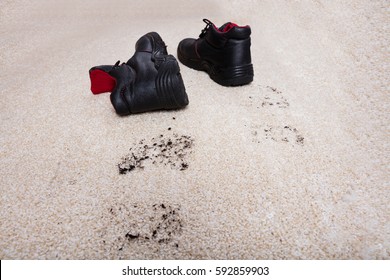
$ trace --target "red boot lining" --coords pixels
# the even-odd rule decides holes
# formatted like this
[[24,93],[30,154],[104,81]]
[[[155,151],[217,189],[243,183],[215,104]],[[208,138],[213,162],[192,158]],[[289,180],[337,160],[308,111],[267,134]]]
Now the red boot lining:
[[224,28],[222,31],[222,32],[226,32],[233,28],[233,27],[238,26],[237,24],[229,22]]
[[116,84],[116,80],[106,72],[99,69],[95,69],[90,72],[91,88],[92,93],[94,94],[98,94],[112,91]]
[[240,26],[234,23],[230,22],[223,28],[223,30],[218,29],[220,28],[215,27],[215,24],[214,26],[217,31],[222,33],[230,31],[232,28],[237,27],[242,28],[246,28],[250,27],[248,25],[244,26]]

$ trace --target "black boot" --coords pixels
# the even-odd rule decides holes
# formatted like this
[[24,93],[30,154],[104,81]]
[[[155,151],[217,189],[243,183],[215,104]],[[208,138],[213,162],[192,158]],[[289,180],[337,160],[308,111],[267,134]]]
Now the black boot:
[[[180,69],[176,60],[172,55],[168,55],[165,44],[157,32],[150,32],[139,39],[136,44],[136,51],[132,57],[125,63],[121,65],[115,64],[110,70],[108,65],[104,65],[107,74],[115,79],[115,84],[110,97],[112,104],[119,115],[125,115],[163,109],[177,109],[185,107],[189,103],[184,84],[180,73]],[[104,66],[92,67],[96,73],[96,67],[99,71]]]
[[180,73],[180,69],[177,61],[172,55],[168,55],[165,44],[157,32],[150,32],[139,39],[136,44],[136,51],[132,57],[125,63],[133,69],[136,75],[131,83],[130,90],[124,94],[130,107],[130,113],[138,113],[152,110],[165,109],[178,109],[184,107],[189,103],[184,84]]
[[250,38],[251,30],[249,26],[242,27],[230,22],[227,23],[218,28],[209,20],[205,19],[203,20],[207,25],[202,31],[198,39],[185,39],[180,42],[177,50],[179,60],[185,65],[193,69],[205,71],[209,74],[210,78],[219,84],[225,86],[235,86],[247,84],[254,80],[253,66],[251,62],[251,54],[250,50],[251,40]]

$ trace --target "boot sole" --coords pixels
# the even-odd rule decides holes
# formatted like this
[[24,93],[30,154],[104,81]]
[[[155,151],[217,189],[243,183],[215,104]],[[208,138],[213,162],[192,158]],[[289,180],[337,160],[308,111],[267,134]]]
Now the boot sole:
[[168,55],[165,59],[160,65],[158,70],[158,74],[155,81],[156,88],[158,95],[161,99],[161,104],[166,104],[163,109],[177,109],[185,107],[189,103],[187,94],[185,90],[184,82],[180,73],[180,69],[177,61],[172,55]]
[[222,68],[210,62],[205,60],[189,59],[184,56],[178,50],[178,57],[181,62],[188,67],[197,70],[207,72],[212,80],[217,83],[223,86],[239,86],[243,85],[248,84],[253,81],[254,73],[252,64],[243,65],[230,67]]

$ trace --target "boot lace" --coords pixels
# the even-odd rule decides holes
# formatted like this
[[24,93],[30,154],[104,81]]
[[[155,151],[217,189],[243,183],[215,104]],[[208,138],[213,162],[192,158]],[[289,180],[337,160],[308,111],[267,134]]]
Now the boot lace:
[[[120,66],[120,60],[118,60],[112,67],[112,69],[116,68]],[[122,62],[122,64],[123,64],[123,63]]]
[[200,36],[199,34],[199,38],[203,38],[207,33],[211,25],[213,25],[213,24],[210,20],[206,19],[202,19],[204,20],[202,21],[206,23],[206,27],[202,30]]

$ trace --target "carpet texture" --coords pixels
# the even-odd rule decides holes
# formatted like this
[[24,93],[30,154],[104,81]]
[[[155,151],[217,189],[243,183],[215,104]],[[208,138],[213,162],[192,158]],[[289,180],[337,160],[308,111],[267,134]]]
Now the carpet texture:
[[[0,4],[0,83],[1,87],[0,182],[0,259],[389,259],[390,255],[389,82],[389,1],[348,0],[344,1],[235,1],[231,0],[183,1],[120,0],[18,1],[3,0]],[[252,27],[252,57],[255,74],[254,81],[246,86],[230,88],[219,86],[205,74],[180,65],[190,104],[183,110],[153,112],[122,117],[116,115],[107,94],[94,95],[90,92],[89,67],[128,60],[134,52],[135,41],[147,32],[157,31],[167,44],[169,53],[175,56],[178,43],[185,37],[197,37],[204,26],[202,18],[208,18],[218,26],[230,21]]]

